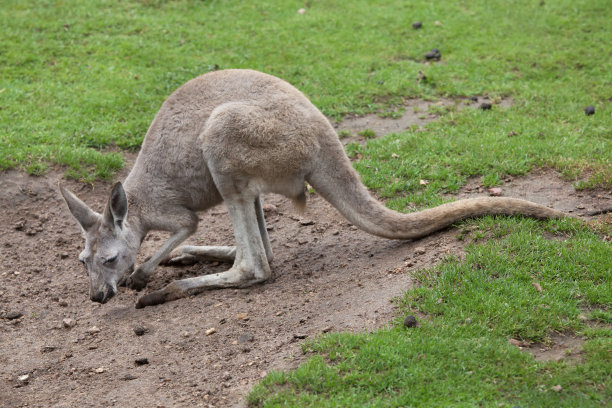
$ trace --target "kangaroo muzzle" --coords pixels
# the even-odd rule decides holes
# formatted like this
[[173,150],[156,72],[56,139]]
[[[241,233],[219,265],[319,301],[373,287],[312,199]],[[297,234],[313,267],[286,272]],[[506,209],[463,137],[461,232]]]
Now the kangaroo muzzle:
[[103,304],[105,303],[113,297],[115,296],[116,292],[112,287],[108,286],[102,290],[95,290],[91,289],[90,292],[90,299],[95,302]]

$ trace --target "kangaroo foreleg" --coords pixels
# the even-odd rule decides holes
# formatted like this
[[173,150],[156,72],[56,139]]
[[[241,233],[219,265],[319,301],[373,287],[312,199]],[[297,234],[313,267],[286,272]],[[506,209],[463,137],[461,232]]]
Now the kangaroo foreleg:
[[261,234],[255,207],[252,201],[245,202],[239,198],[235,200],[226,200],[227,206],[234,228],[237,246],[234,263],[231,269],[225,272],[174,281],[162,289],[146,295],[139,299],[135,307],[139,308],[164,303],[168,301],[199,293],[207,289],[249,286],[267,280],[271,274]]
[[157,250],[153,256],[135,270],[126,280],[126,286],[139,291],[145,287],[150,277],[154,272],[157,267],[176,247],[193,233],[193,228],[182,228],[173,234],[163,246]]

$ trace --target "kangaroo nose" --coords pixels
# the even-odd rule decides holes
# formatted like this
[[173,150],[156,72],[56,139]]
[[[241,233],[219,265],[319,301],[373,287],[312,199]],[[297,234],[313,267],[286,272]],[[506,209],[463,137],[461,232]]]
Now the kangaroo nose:
[[102,303],[104,302],[104,294],[101,290],[100,292],[98,292],[94,295],[91,296],[91,300],[95,302]]

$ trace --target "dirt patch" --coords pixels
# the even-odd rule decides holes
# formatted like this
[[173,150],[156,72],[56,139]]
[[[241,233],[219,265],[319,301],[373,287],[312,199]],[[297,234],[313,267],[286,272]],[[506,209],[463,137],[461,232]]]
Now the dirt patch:
[[532,355],[538,361],[558,361],[562,360],[576,363],[580,362],[583,354],[583,345],[586,340],[582,337],[571,334],[555,333],[550,335],[548,343],[527,343],[511,340],[511,343],[517,345],[519,349]]
[[[39,407],[88,406],[238,406],[252,385],[271,369],[293,367],[302,360],[301,344],[304,340],[331,331],[362,331],[381,327],[393,319],[395,307],[391,300],[411,285],[409,269],[432,265],[447,254],[460,251],[462,243],[454,238],[455,231],[447,231],[415,243],[388,240],[369,236],[349,224],[326,202],[315,195],[309,197],[307,213],[297,216],[287,199],[269,195],[262,200],[278,209],[266,213],[275,259],[271,265],[275,277],[268,283],[248,289],[211,291],[195,297],[141,310],[133,309],[138,293],[124,289],[107,305],[93,304],[88,298],[88,279],[76,257],[84,244],[79,230],[56,191],[59,175],[36,178],[15,172],[6,172],[0,180],[0,245],[3,254],[0,266],[0,360],[0,399],[2,405]],[[196,244],[228,245],[233,243],[232,227],[224,207],[218,207],[201,216],[201,229],[188,242]],[[182,268],[161,267],[145,291],[157,290],[174,279],[228,270],[229,264],[207,263]],[[102,183],[88,185],[66,182],[67,186],[97,210],[102,210],[111,185]],[[140,262],[162,244],[168,234],[152,233],[143,241]],[[426,248],[426,253],[413,253],[416,246]]]
[[381,137],[391,133],[398,133],[414,126],[421,127],[438,119],[442,113],[448,110],[459,110],[467,108],[477,109],[483,103],[488,103],[502,108],[506,108],[512,105],[512,99],[506,98],[493,101],[488,97],[475,97],[471,99],[457,99],[443,98],[436,101],[428,101],[420,99],[406,100],[402,107],[404,111],[399,117],[384,117],[374,114],[362,116],[347,117],[334,125],[342,140],[345,145],[351,142],[362,143],[369,139],[359,133],[369,129],[375,133],[371,137]]
[[[520,177],[507,176],[504,180],[504,184],[500,186],[502,196],[512,197],[525,199],[563,211],[581,216],[593,211],[607,209],[612,207],[612,190],[597,189],[577,191],[570,182],[564,181],[556,171],[549,169],[536,169],[527,175]],[[458,193],[453,195],[458,198],[465,198],[490,195],[488,189],[482,186],[480,177],[475,177],[468,180]],[[601,219],[609,219],[610,215],[603,214],[597,216]]]
[[[58,174],[37,178],[11,171],[0,175],[0,350],[0,405],[39,407],[151,407],[240,406],[247,391],[269,370],[295,367],[303,358],[301,346],[304,340],[332,331],[363,331],[385,326],[395,315],[395,306],[390,300],[411,286],[410,270],[431,266],[450,253],[461,255],[464,244],[455,237],[459,232],[453,228],[412,243],[375,238],[351,226],[330,205],[316,195],[310,196],[306,213],[298,216],[286,199],[276,196],[264,196],[263,203],[275,205],[276,210],[266,212],[275,258],[272,264],[273,278],[269,283],[248,289],[211,291],[155,307],[134,309],[138,293],[124,289],[105,306],[89,301],[87,274],[76,258],[83,245],[80,231],[57,193]],[[517,196],[540,201],[547,200],[560,209],[574,208],[576,200],[596,208],[609,198],[609,192],[572,192],[568,182],[562,190],[538,190],[534,185],[557,183],[558,177],[548,172],[513,180]],[[224,245],[233,243],[232,228],[224,207],[217,207],[201,216],[201,228],[188,242],[195,244]],[[226,264],[205,263],[187,267],[161,267],[145,292],[158,289],[174,279],[221,271],[230,267]],[[65,181],[66,185],[97,210],[102,210],[111,184],[97,183],[86,185]],[[160,245],[168,235],[154,232],[143,243],[140,262]],[[504,185],[505,196],[512,191]]]

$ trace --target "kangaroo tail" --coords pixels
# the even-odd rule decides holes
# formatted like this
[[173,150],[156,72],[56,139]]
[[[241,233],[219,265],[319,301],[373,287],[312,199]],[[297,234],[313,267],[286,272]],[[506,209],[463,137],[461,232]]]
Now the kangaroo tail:
[[536,218],[564,218],[566,214],[535,203],[519,199],[483,197],[456,201],[414,213],[405,214],[396,212],[387,208],[372,197],[361,181],[358,173],[354,170],[341,145],[336,139],[322,146],[312,171],[306,178],[316,191],[340,211],[340,213],[352,223],[368,233],[391,239],[412,239],[421,238],[463,219],[486,215],[508,215],[519,214]]

